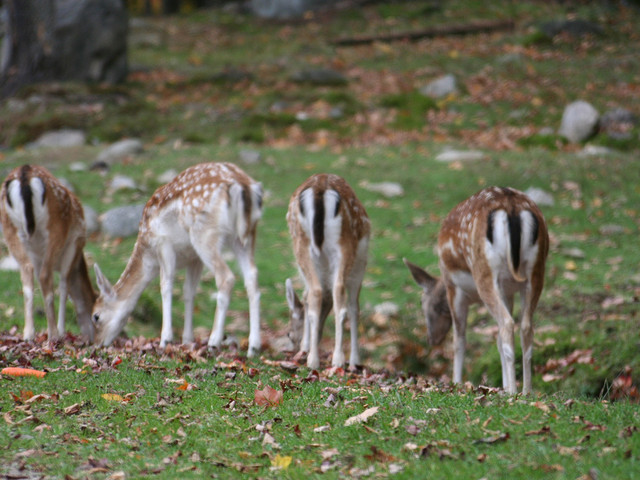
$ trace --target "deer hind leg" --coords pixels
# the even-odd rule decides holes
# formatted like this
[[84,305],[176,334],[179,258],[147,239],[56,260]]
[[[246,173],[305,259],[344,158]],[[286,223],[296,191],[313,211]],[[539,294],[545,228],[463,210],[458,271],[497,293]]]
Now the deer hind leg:
[[234,249],[243,277],[245,289],[249,300],[249,311],[250,327],[248,351],[247,355],[251,357],[259,353],[261,349],[260,318],[260,293],[258,285],[258,271],[255,263],[254,256],[253,243],[251,241],[244,246],[236,244]]
[[59,332],[57,327],[54,300],[54,277],[52,267],[45,262],[38,275],[40,285],[44,299],[45,313],[47,321],[47,330],[49,343],[59,337]]
[[193,328],[193,319],[194,299],[200,280],[203,268],[203,265],[200,259],[189,264],[186,269],[185,280],[183,288],[184,312],[184,322],[182,339],[182,343],[185,344],[190,343],[194,341]]
[[[68,240],[69,244],[65,250],[61,252],[60,265],[60,271],[58,289],[59,299],[57,323],[57,328],[60,335],[64,336],[65,332],[66,306],[69,288],[71,281],[72,271],[75,267],[77,260],[77,245],[75,241]],[[49,256],[54,256],[50,252]]]
[[532,284],[537,280],[532,278],[531,283],[527,283],[521,294],[521,344],[523,355],[523,394],[530,394],[532,391],[532,384],[531,369],[533,350],[533,337],[534,333],[533,320],[533,313],[536,307],[542,288],[542,283]]
[[464,293],[453,286],[447,286],[447,295],[451,311],[454,334],[454,356],[453,383],[461,383],[464,364],[464,359],[466,348],[466,329],[469,303]]
[[343,341],[344,323],[348,316],[347,303],[347,296],[344,281],[341,275],[338,275],[333,288],[333,296],[335,323],[335,341],[332,362],[332,366],[343,366],[345,362],[345,358],[343,346]]
[[176,261],[175,254],[171,245],[165,245],[160,248],[159,256],[160,268],[160,285],[162,300],[162,326],[160,342],[160,347],[164,348],[169,343],[173,341],[172,316],[172,297],[176,266]]
[[235,282],[235,278],[232,272],[219,254],[212,255],[204,263],[214,272],[217,289],[218,287],[216,306],[212,331],[208,343],[209,347],[220,349],[224,336],[224,324],[230,300],[230,295]]
[[34,283],[34,270],[32,265],[25,257],[24,262],[20,260],[20,273],[23,293],[25,322],[23,334],[23,337],[25,341],[33,340],[35,336],[35,329],[33,313]]
[[487,307],[491,315],[496,319],[499,328],[497,344],[500,355],[502,368],[503,386],[504,390],[509,394],[513,394],[517,393],[515,373],[514,330],[514,321],[509,311],[509,307],[498,293],[498,289],[494,281],[493,288],[489,291],[479,291],[480,296]]
[[359,307],[359,297],[362,283],[366,267],[366,246],[360,251],[364,253],[358,257],[353,267],[347,282],[347,306],[350,325],[350,355],[349,368],[353,370],[361,363],[359,352],[358,333]]

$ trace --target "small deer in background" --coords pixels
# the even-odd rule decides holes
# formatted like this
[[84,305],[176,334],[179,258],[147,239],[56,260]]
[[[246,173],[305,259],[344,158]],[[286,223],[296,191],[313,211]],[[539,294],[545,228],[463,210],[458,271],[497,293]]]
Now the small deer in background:
[[[65,333],[65,314],[67,295],[72,299],[82,333],[89,341],[93,341],[94,332],[90,314],[96,295],[90,281],[83,252],[86,236],[83,208],[76,196],[65,187],[45,168],[33,165],[25,165],[10,172],[3,185],[0,194],[0,218],[6,243],[11,254],[18,261],[23,289],[25,324],[23,336],[25,340],[32,340],[35,335],[33,312],[34,274],[37,276],[44,299],[47,324],[48,341],[53,341]],[[58,289],[60,298],[56,325],[54,301],[54,272],[60,272]]]
[[235,255],[242,272],[249,301],[250,329],[248,355],[253,357],[261,348],[259,316],[260,296],[254,254],[257,224],[262,215],[262,187],[237,166],[227,163],[203,163],[188,168],[169,183],[157,189],[145,206],[133,252],[118,282],[113,287],[95,264],[95,269],[100,295],[94,307],[93,316],[98,344],[109,345],[124,327],[128,317],[146,286],[159,274],[162,299],[162,328],[160,346],[164,346],[173,339],[172,324],[172,291],[176,269],[186,268],[184,287],[185,314],[182,342],[193,342],[193,302],[204,265],[214,274],[218,290],[213,329],[208,342],[209,347],[219,348],[223,341],[224,323],[235,278],[223,257],[223,249],[230,248]]
[[533,315],[543,288],[545,267],[549,241],[547,228],[543,215],[535,203],[523,193],[510,188],[491,187],[481,191],[456,206],[444,220],[438,238],[439,265],[442,277],[438,279],[404,259],[414,279],[423,288],[422,305],[431,344],[440,344],[454,323],[454,382],[461,383],[465,350],[467,314],[470,304],[482,302],[498,323],[499,329],[497,344],[501,359],[503,387],[507,393],[516,394],[513,305],[515,293],[519,293],[521,301],[521,343],[523,354],[523,394],[531,393],[531,369],[533,334]]
[[358,340],[359,295],[366,266],[370,231],[370,222],[364,207],[346,181],[337,175],[318,174],[312,176],[297,188],[290,200],[287,218],[295,256],[305,287],[303,302],[299,300],[289,279],[286,283],[287,302],[291,311],[291,340],[301,353],[308,353],[307,364],[310,368],[319,368],[319,344],[326,319],[333,306],[335,318],[335,344],[332,360],[332,366],[342,366],[345,362],[343,347],[343,328],[345,321],[349,318],[351,345],[349,366],[352,370],[360,363]]

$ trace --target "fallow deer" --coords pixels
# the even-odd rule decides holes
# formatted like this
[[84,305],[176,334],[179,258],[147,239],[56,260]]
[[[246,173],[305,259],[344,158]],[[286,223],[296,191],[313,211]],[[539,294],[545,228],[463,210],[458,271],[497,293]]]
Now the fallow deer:
[[[67,295],[71,297],[75,307],[78,321],[82,333],[89,341],[93,340],[94,331],[90,315],[96,296],[90,281],[83,252],[86,236],[83,208],[78,198],[65,187],[44,167],[33,165],[24,165],[11,171],[3,184],[0,194],[0,220],[8,249],[19,265],[23,293],[25,322],[23,335],[25,340],[32,340],[35,335],[33,311],[34,285],[34,274],[36,275],[44,298],[48,340],[53,341],[65,333],[65,315]],[[56,325],[54,299],[54,272],[59,272],[59,305]]]
[[186,268],[184,287],[184,323],[182,341],[188,343],[193,341],[193,302],[204,265],[214,274],[218,292],[213,327],[208,343],[210,347],[219,348],[223,342],[224,323],[235,278],[223,257],[224,249],[229,248],[234,253],[242,272],[249,301],[250,328],[248,354],[253,357],[261,348],[259,316],[260,296],[254,254],[257,224],[262,215],[262,187],[237,166],[229,163],[203,163],[188,168],[169,183],[157,189],[145,206],[133,252],[118,282],[112,286],[96,264],[95,269],[100,295],[92,312],[98,344],[109,345],[124,327],[128,317],[146,286],[159,274],[162,299],[162,327],[160,345],[164,346],[173,339],[172,324],[172,291],[176,269]]
[[358,343],[359,294],[366,267],[370,232],[370,222],[364,207],[346,181],[337,175],[327,174],[316,174],[307,179],[294,193],[290,200],[287,217],[294,253],[305,287],[303,298],[304,303],[299,300],[289,279],[286,283],[286,295],[291,314],[291,340],[301,353],[308,353],[307,364],[310,368],[319,368],[319,344],[326,319],[333,306],[335,319],[335,343],[332,360],[332,366],[342,366],[345,362],[342,342],[344,322],[349,319],[351,345],[349,367],[353,370],[360,362]]
[[513,305],[515,292],[520,294],[521,309],[521,344],[523,355],[523,394],[531,393],[531,371],[533,332],[533,315],[543,288],[545,267],[549,241],[547,228],[543,215],[535,203],[523,193],[511,188],[490,187],[480,191],[454,208],[444,220],[438,238],[439,265],[442,277],[438,279],[404,259],[414,279],[423,288],[422,305],[431,344],[440,344],[454,322],[454,382],[461,383],[465,350],[467,313],[470,304],[483,302],[498,324],[497,346],[501,357],[503,388],[509,394],[516,394]]

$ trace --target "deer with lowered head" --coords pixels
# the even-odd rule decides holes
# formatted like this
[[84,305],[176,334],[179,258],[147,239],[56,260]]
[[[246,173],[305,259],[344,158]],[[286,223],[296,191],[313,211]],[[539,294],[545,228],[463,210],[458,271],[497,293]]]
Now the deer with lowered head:
[[232,251],[241,269],[249,301],[250,326],[248,356],[254,356],[261,348],[259,316],[260,296],[257,278],[258,274],[254,259],[257,224],[262,214],[262,186],[234,164],[227,163],[203,163],[188,168],[169,183],[157,189],[145,206],[133,252],[118,282],[113,287],[95,264],[95,271],[100,293],[93,310],[97,344],[109,345],[121,331],[144,289],[155,277],[160,276],[162,303],[162,328],[160,342],[161,348],[173,340],[172,321],[172,293],[176,269],[186,268],[184,287],[184,323],[182,343],[193,342],[193,311],[195,294],[204,266],[213,273],[218,291],[213,327],[208,343],[209,347],[220,348],[224,335],[224,323],[235,278],[223,256],[225,248]]
[[[0,221],[9,251],[19,264],[23,293],[25,322],[23,336],[25,340],[34,340],[35,332],[33,312],[34,288],[34,274],[37,278],[44,298],[48,340],[52,341],[65,334],[65,315],[67,296],[71,297],[75,307],[78,321],[82,334],[89,341],[93,340],[94,331],[90,316],[92,306],[97,296],[91,284],[83,252],[86,236],[83,208],[78,198],[65,187],[44,167],[33,165],[24,165],[11,171],[2,186],[0,193]],[[59,272],[59,304],[56,323],[54,300],[54,272]]]
[[370,231],[370,221],[364,207],[346,181],[337,175],[327,174],[317,174],[310,177],[296,189],[290,200],[287,217],[295,258],[305,285],[303,302],[296,295],[290,278],[286,282],[286,295],[291,314],[291,328],[290,337],[300,354],[307,353],[307,365],[311,368],[319,368],[319,346],[325,321],[333,307],[335,320],[335,344],[332,359],[332,366],[344,366],[343,335],[344,322],[349,321],[351,345],[349,367],[353,370],[360,362],[358,343],[359,295],[366,266]]
[[404,260],[414,279],[423,288],[422,305],[431,345],[441,344],[453,323],[454,331],[454,353],[453,382],[461,383],[466,340],[466,325],[469,305],[482,302],[498,323],[497,345],[501,360],[503,387],[508,394],[517,394],[515,369],[513,304],[515,294],[519,292],[521,307],[520,335],[523,359],[523,377],[522,390],[525,395],[531,392],[531,368],[533,341],[533,315],[543,288],[545,268],[549,242],[547,227],[543,215],[535,203],[523,193],[511,188],[490,187],[480,191],[454,208],[443,221],[438,238],[438,249],[441,278],[433,277],[416,265]]

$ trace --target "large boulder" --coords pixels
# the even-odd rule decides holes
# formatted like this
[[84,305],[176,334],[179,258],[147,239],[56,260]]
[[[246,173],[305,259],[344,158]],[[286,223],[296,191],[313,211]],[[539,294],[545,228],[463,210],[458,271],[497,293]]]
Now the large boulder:
[[285,20],[299,18],[309,12],[324,8],[330,7],[337,0],[250,0],[250,7],[255,16],[268,19]]
[[596,133],[599,120],[599,113],[592,105],[585,101],[580,100],[567,105],[563,113],[559,134],[568,140],[573,143],[580,143],[587,140]]

